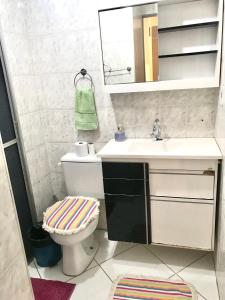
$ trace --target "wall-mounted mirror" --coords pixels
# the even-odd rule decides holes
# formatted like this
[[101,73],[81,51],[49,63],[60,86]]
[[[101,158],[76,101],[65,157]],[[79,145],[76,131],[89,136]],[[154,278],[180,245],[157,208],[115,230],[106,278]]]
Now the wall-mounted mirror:
[[103,64],[104,70],[105,83],[108,84],[135,82],[140,82],[158,80],[158,23],[157,4],[148,4],[144,5],[136,6],[104,11],[99,13],[101,31],[102,47],[104,66]]
[[200,78],[213,78],[215,74],[217,58],[217,54],[219,49],[218,26],[219,22],[218,17],[218,6],[219,0],[200,0],[196,1],[184,0],[180,1],[174,0],[165,0],[158,3],[151,3],[132,6],[100,10],[99,15],[104,79],[106,85],[129,83],[133,83]]

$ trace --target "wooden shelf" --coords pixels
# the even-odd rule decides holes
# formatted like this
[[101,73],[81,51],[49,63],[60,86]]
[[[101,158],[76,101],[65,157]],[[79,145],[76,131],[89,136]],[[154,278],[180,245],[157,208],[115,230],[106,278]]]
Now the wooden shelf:
[[184,30],[196,28],[198,28],[210,26],[214,26],[218,25],[219,21],[215,19],[214,19],[211,21],[196,23],[184,24],[175,26],[167,27],[158,28],[158,32],[160,33],[173,31]]
[[202,51],[192,52],[179,53],[175,53],[160,55],[157,57],[162,58],[175,57],[184,56],[199,55],[213,53],[217,53],[218,50],[215,49],[215,50]]

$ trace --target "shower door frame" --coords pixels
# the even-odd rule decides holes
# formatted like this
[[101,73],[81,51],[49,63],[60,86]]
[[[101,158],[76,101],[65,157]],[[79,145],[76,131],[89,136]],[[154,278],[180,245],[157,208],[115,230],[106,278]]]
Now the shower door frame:
[[26,158],[24,154],[25,150],[22,138],[21,129],[18,119],[19,119],[16,104],[14,93],[11,87],[10,77],[7,66],[7,60],[4,54],[5,52],[5,48],[4,41],[2,37],[2,31],[0,26],[0,62],[2,66],[5,82],[8,98],[12,119],[14,127],[15,135],[15,139],[8,142],[3,143],[3,148],[4,150],[16,143],[18,148],[23,175],[28,199],[28,203],[30,210],[32,220],[34,224],[37,222],[37,215],[35,207],[30,178],[28,174],[28,166]]

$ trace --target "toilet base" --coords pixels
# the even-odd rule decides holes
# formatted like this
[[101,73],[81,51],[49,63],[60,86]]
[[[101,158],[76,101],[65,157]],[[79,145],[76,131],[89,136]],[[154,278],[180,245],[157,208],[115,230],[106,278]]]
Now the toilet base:
[[74,244],[71,246],[65,245],[64,244],[62,248],[63,252],[63,273],[70,276],[76,276],[80,274],[89,266],[93,259],[98,249],[98,241],[95,239],[93,233],[91,236],[79,243]]

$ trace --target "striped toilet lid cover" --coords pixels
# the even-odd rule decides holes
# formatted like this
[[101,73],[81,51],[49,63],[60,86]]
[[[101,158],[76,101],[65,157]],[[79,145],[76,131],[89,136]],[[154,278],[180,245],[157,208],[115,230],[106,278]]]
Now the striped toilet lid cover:
[[98,216],[99,212],[99,202],[97,199],[88,197],[80,196],[67,196],[64,200],[56,202],[55,204],[48,208],[44,214],[43,223],[43,228],[47,231],[51,233],[65,234],[69,234],[76,233],[86,228],[88,224],[92,221]]

